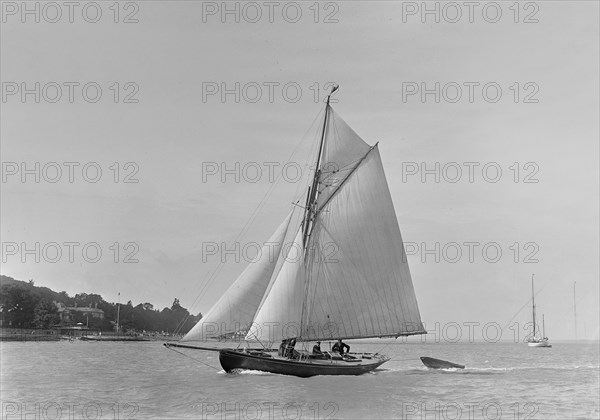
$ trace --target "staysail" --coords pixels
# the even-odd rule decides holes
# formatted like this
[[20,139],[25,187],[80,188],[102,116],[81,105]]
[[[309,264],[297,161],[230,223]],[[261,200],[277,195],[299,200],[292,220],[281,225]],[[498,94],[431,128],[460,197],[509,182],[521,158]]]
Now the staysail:
[[[323,138],[323,150],[317,173],[318,190],[308,210],[313,216],[307,219],[312,221],[304,245],[305,251],[302,263],[289,268],[285,276],[279,275],[258,311],[246,339],[270,343],[294,337],[304,341],[339,338],[361,338],[420,334],[425,333],[421,320],[401,235],[377,146],[369,147],[327,104]],[[297,303],[283,304],[288,298],[300,303],[300,310]],[[293,296],[285,296],[286,291]]]
[[265,243],[260,252],[254,260],[250,262],[246,268],[226,292],[199,322],[183,337],[180,341],[202,341],[206,339],[227,336],[241,331],[246,332],[252,322],[276,267],[293,211],[292,211],[281,224],[269,240]]
[[300,318],[302,311],[302,298],[304,291],[304,255],[302,243],[302,230],[299,229],[292,245],[285,255],[283,264],[273,284],[258,311],[246,338],[252,340],[271,343],[282,338],[295,337],[300,336]]

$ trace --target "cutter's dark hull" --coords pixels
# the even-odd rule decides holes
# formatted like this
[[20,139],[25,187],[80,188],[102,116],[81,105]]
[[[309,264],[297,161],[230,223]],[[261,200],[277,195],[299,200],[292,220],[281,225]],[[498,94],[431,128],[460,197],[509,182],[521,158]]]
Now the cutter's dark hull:
[[250,354],[235,350],[221,350],[219,353],[219,358],[221,365],[226,372],[231,372],[237,369],[255,370],[279,374],[296,376],[301,377],[308,377],[320,375],[359,375],[370,372],[378,367],[389,359],[383,356],[379,356],[366,361],[354,362],[348,362],[340,360],[331,361],[319,360],[315,360],[301,361],[271,357],[259,354]]

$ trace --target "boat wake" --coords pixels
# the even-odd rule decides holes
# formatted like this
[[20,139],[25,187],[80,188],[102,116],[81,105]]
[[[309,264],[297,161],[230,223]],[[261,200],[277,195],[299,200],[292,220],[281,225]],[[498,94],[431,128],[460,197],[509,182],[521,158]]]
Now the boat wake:
[[499,371],[508,370],[505,368],[467,368],[463,369],[455,368],[439,368],[435,369],[424,367],[408,368],[402,368],[380,369],[378,373],[387,374],[396,374],[401,373],[407,375],[417,375],[446,374],[465,375],[463,374],[480,375],[489,375],[502,373]]
[[224,370],[219,371],[219,374],[221,374],[229,376],[241,376],[252,375],[256,376],[273,375],[272,373],[268,372],[254,370],[238,369],[232,369],[231,371],[227,372]]

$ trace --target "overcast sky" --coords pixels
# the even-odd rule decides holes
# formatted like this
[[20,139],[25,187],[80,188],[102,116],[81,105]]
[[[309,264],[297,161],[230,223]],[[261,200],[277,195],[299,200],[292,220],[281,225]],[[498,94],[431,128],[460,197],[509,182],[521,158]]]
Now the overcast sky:
[[[535,272],[537,301],[551,338],[574,338],[573,282],[577,282],[578,337],[598,338],[599,280],[599,87],[598,2],[531,2],[516,9],[512,2],[480,2],[473,10],[429,2],[441,15],[421,14],[422,2],[322,2],[317,12],[313,2],[278,3],[271,12],[264,3],[228,3],[233,13],[221,15],[221,2],[123,2],[117,16],[112,2],[82,3],[72,10],[39,4],[39,24],[34,13],[23,14],[21,2],[3,2],[1,39],[2,116],[2,274],[60,291],[98,293],[109,301],[153,302],[157,307],[170,306],[175,296],[194,313],[206,311],[244,268],[243,262],[225,264],[214,281],[208,279],[220,256],[202,257],[208,243],[233,242],[264,197],[268,197],[239,245],[266,241],[290,209],[290,202],[303,193],[307,180],[295,181],[294,167],[307,173],[328,82],[340,83],[334,108],[370,145],[378,142],[407,252],[422,319],[429,329],[454,322],[500,323],[527,322],[531,275]],[[276,177],[295,150],[288,174],[273,187],[267,168],[277,162]],[[238,183],[230,173],[221,183],[221,163],[230,169],[246,167]],[[437,242],[439,262],[423,248],[434,249]],[[422,164],[433,171],[422,180]],[[475,243],[472,262],[466,243]],[[92,262],[97,248],[103,250],[98,262]],[[254,182],[256,166],[264,170]]]

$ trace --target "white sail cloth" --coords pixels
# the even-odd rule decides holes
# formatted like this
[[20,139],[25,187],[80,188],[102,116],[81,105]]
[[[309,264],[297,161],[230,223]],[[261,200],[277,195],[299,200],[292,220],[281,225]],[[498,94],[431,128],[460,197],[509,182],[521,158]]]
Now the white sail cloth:
[[235,333],[241,331],[245,333],[248,329],[264,296],[276,266],[292,215],[293,210],[280,225],[270,239],[266,242],[257,256],[246,268],[226,292],[200,321],[183,337],[180,341],[203,341],[210,338],[215,338]]
[[384,174],[378,148],[374,147],[339,189],[332,193],[322,205],[311,239],[309,259],[307,263],[308,279],[303,324],[302,338],[306,340],[344,338],[359,338],[406,335],[424,332],[401,235],[388,186]]
[[302,230],[299,230],[294,240],[293,245],[286,254],[283,264],[268,293],[258,311],[251,327],[246,336],[246,340],[256,340],[265,343],[272,343],[288,337],[298,337],[300,333],[300,321],[302,309],[304,289],[304,261],[302,241]]

